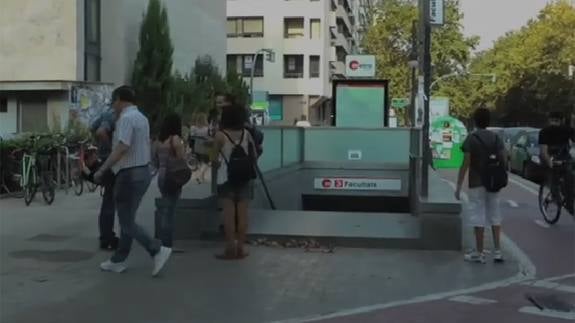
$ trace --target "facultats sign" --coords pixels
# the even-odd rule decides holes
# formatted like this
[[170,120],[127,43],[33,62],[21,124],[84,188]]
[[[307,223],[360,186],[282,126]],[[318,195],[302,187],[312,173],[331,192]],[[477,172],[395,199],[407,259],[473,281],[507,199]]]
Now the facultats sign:
[[368,191],[372,190],[376,191],[385,190],[401,190],[401,179],[367,178],[356,178],[334,177],[322,177],[314,179],[314,189],[321,190],[351,190]]

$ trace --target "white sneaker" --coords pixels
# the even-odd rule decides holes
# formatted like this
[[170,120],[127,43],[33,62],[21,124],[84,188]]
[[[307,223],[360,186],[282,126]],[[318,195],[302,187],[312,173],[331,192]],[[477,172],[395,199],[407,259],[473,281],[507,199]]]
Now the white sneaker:
[[162,246],[157,254],[153,257],[154,261],[154,268],[152,274],[152,276],[157,276],[163,268],[170,256],[172,252],[171,248],[164,247]]
[[464,255],[464,260],[470,262],[485,264],[486,263],[485,254],[483,253],[478,253],[477,251],[473,251]]
[[503,259],[502,252],[499,250],[494,250],[493,257],[493,261],[496,263],[500,263],[504,262],[504,257]]
[[127,268],[127,267],[124,262],[119,263],[115,263],[110,260],[108,260],[100,264],[100,266],[101,270],[106,271],[118,273],[120,273],[124,272]]

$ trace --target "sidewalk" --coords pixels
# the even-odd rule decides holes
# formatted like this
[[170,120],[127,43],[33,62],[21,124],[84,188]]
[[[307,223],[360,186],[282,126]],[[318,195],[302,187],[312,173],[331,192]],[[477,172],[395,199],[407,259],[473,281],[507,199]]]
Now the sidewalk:
[[[59,193],[53,206],[46,206],[39,200],[26,208],[22,200],[9,199],[0,201],[0,286],[1,292],[0,323],[69,323],[88,322],[167,323],[202,322],[264,323],[318,315],[349,309],[410,299],[420,296],[465,289],[514,277],[519,266],[513,259],[502,265],[471,266],[463,262],[459,253],[385,250],[337,249],[333,254],[307,253],[300,249],[250,248],[251,256],[242,262],[221,262],[212,257],[222,246],[217,243],[186,241],[176,244],[186,252],[175,254],[162,276],[156,279],[151,278],[151,261],[142,249],[135,244],[128,271],[121,275],[100,272],[97,265],[110,255],[97,250],[97,212],[99,205],[99,194],[87,194],[80,197]],[[157,190],[153,183],[144,200],[138,220],[150,230],[153,222],[153,205]],[[209,191],[209,186],[190,185],[185,194],[204,194]]]

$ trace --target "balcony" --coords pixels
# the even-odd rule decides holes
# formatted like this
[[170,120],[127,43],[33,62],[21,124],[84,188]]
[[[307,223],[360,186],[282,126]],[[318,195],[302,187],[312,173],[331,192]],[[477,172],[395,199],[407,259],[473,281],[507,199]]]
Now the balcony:
[[330,77],[331,79],[335,79],[344,78],[345,76],[345,63],[340,61],[330,61]]

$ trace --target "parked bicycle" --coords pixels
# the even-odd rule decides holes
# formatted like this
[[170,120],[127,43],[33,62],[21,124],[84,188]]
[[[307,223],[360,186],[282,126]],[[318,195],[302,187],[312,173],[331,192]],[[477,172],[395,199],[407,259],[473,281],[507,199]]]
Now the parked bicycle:
[[[84,190],[84,182],[83,173],[84,163],[88,149],[89,138],[74,145],[76,152],[70,155],[70,163],[71,167],[70,172],[70,180],[74,188],[74,193],[78,196],[82,195]],[[89,191],[93,192],[97,189],[97,185],[93,183],[86,182],[86,186]]]
[[53,175],[51,163],[55,148],[50,146],[40,146],[38,141],[47,136],[32,136],[30,139],[30,148],[26,149],[21,149],[16,152],[23,152],[21,165],[20,184],[24,193],[24,200],[27,207],[31,203],[39,189],[41,190],[44,201],[49,205],[53,203],[55,196],[55,184],[53,180]]
[[573,162],[569,161],[555,161],[554,164],[553,172],[556,172],[555,177],[557,180],[557,188],[552,187],[549,180],[544,181],[540,186],[538,199],[539,203],[539,207],[545,221],[549,224],[554,224],[558,222],[563,209],[568,210],[569,199],[573,199],[573,196],[568,196],[568,190],[566,176],[573,176]]

